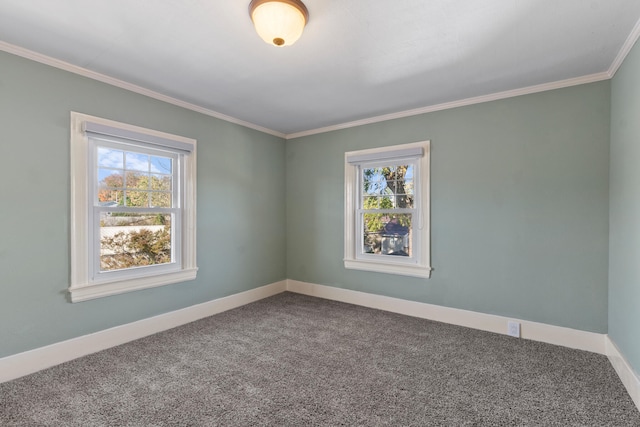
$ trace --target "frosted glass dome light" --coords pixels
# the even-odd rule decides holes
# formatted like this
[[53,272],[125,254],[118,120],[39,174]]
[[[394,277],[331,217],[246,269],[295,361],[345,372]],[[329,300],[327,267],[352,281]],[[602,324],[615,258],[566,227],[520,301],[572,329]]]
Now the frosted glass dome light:
[[249,13],[259,36],[267,43],[279,47],[292,45],[299,39],[307,22],[309,17],[307,7],[299,0],[252,0],[249,6]]

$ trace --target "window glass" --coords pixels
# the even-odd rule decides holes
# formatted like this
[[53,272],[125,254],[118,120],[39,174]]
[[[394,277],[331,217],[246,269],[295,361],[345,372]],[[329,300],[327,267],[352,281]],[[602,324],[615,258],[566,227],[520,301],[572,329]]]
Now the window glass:
[[429,192],[429,173],[430,141],[353,151],[345,153],[345,187],[344,264],[345,268],[411,276],[425,278],[430,277]]
[[398,165],[382,165],[375,167],[362,167],[360,195],[362,203],[361,215],[362,231],[362,249],[361,253],[366,254],[410,257],[412,253],[412,220],[414,204],[413,185],[414,166],[411,162]]
[[103,140],[97,139],[93,141],[96,151],[97,193],[97,202],[93,207],[99,218],[99,236],[97,240],[99,259],[97,274],[101,273],[133,268],[175,263],[173,255],[179,246],[171,231],[171,226],[178,218],[179,211],[172,211],[174,197],[173,164],[177,157],[154,155],[155,149],[145,149],[146,152],[120,149],[116,148],[120,143],[110,141],[105,147]]
[[79,113],[71,112],[71,153],[71,269],[69,290],[72,302],[76,302],[138,290],[193,280],[197,276],[196,251],[196,140]]
[[171,222],[172,215],[159,213],[138,213],[100,212],[100,271],[109,271],[160,264],[167,264],[172,261],[171,250]]

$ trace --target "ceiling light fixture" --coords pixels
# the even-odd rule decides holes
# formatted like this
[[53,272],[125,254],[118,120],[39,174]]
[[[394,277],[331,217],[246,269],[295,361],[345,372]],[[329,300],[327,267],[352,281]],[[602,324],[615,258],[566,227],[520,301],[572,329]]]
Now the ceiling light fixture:
[[249,13],[258,34],[266,43],[281,47],[291,45],[299,39],[309,18],[308,10],[304,4],[299,0],[252,0],[249,6]]

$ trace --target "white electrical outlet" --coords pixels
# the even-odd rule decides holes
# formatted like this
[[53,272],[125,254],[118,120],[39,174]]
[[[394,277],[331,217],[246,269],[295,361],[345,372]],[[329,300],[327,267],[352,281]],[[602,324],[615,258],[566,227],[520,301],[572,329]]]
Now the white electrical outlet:
[[508,321],[507,335],[520,338],[520,323],[518,322],[512,321]]

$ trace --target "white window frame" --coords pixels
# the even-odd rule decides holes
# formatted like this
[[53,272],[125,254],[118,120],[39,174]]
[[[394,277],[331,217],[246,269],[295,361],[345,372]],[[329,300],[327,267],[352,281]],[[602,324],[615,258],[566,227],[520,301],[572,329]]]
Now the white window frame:
[[[71,271],[69,291],[72,303],[138,290],[193,280],[197,276],[196,250],[196,140],[71,111],[71,136],[70,140],[71,168]],[[178,162],[178,190],[174,200],[179,204],[178,221],[173,225],[172,238],[178,244],[174,246],[178,251],[172,264],[120,270],[106,273],[98,271],[96,258],[100,255],[95,246],[100,221],[94,217],[100,213],[94,206],[96,184],[95,163],[95,151],[90,132],[96,132],[107,139],[112,138],[149,150],[171,151]]]
[[[344,264],[345,268],[424,278],[429,278],[432,270],[430,263],[430,140],[414,143],[355,151],[345,152],[345,189]],[[396,165],[401,164],[412,163],[414,167],[415,218],[412,229],[413,248],[411,257],[375,255],[365,254],[362,245],[362,234],[363,226],[361,218],[362,183],[361,170],[365,167],[385,165]]]

